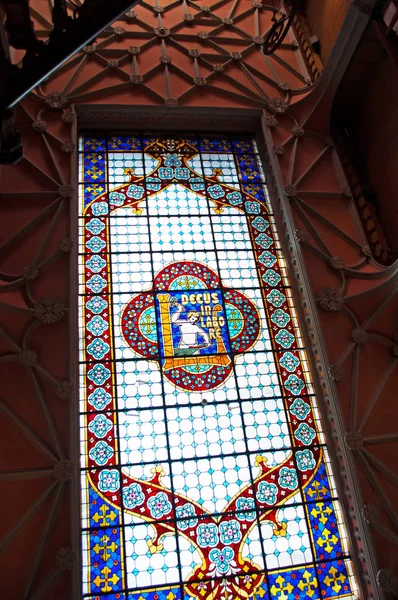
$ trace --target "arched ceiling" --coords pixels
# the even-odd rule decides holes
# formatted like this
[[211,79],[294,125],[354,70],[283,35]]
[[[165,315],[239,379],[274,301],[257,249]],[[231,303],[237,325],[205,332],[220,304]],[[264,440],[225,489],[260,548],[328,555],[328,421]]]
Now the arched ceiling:
[[[294,276],[303,295],[304,322],[319,378],[319,398],[330,423],[342,479],[343,498],[348,507],[354,554],[367,586],[372,585],[372,559],[366,549],[370,523],[377,554],[377,568],[397,569],[397,474],[395,456],[398,414],[393,402],[398,354],[396,267],[382,268],[373,260],[326,128],[329,117],[328,85],[333,88],[339,76],[339,57],[332,59],[327,73],[313,89],[294,40],[289,40],[272,59],[263,57],[258,47],[269,25],[269,13],[258,0],[224,0],[207,9],[198,3],[167,4],[156,0],[142,5],[103,34],[95,45],[87,47],[20,105],[18,115],[26,155],[19,165],[1,169],[2,215],[1,308],[2,428],[5,447],[0,475],[5,512],[2,569],[8,575],[1,583],[3,596],[12,599],[57,599],[78,597],[78,500],[76,470],[77,407],[76,286],[75,224],[77,115],[86,104],[85,123],[152,128],[166,127],[252,130],[262,110],[272,193],[281,211],[281,234],[286,235]],[[353,8],[348,12],[341,52],[350,53],[369,16]],[[50,27],[48,2],[37,0],[32,15],[45,36]]]

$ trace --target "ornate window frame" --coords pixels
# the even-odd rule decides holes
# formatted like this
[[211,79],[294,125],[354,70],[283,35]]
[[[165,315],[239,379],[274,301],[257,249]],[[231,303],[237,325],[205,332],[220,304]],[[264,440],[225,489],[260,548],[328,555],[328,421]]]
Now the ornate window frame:
[[[302,252],[294,225],[288,198],[295,191],[283,187],[281,172],[274,153],[269,128],[273,125],[261,109],[241,109],[138,107],[75,105],[77,119],[73,126],[73,138],[76,148],[80,130],[100,129],[119,130],[144,130],[167,133],[173,132],[198,131],[219,133],[236,132],[253,133],[257,141],[264,169],[277,227],[283,248],[309,359],[314,377],[314,385],[321,414],[337,488],[352,548],[352,560],[355,565],[361,595],[370,598],[382,598],[381,592],[376,583],[376,562],[368,529],[360,517],[363,504],[360,491],[355,483],[356,476],[354,462],[347,450],[344,441],[346,430],[336,391],[327,374],[327,349],[323,339],[314,299],[310,292],[309,280]],[[70,352],[71,381],[79,390],[77,356],[78,350],[77,313],[77,245],[75,245],[70,264],[70,333],[71,337]],[[78,472],[72,484],[72,539],[76,549],[80,549],[80,481]],[[71,417],[71,447],[75,449],[76,464],[80,464],[79,421],[78,398],[75,398],[75,408]],[[70,213],[72,237],[77,240],[77,161],[75,161],[72,177],[74,189]],[[80,598],[81,555],[79,550],[77,573],[73,582],[73,598]]]

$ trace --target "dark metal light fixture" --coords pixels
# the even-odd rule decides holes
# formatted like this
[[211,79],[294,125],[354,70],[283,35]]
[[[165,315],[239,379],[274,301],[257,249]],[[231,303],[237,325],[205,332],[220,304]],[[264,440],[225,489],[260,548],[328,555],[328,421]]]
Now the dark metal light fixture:
[[[289,30],[298,11],[301,7],[303,3],[303,0],[286,0],[285,2],[281,1],[279,8],[275,8],[272,18],[273,25],[267,34],[262,48],[265,55],[271,55],[278,49],[283,42]],[[283,12],[282,7],[284,3],[285,9]]]
[[[53,28],[45,42],[37,39],[30,16],[29,4],[31,0],[0,0],[0,7],[5,15],[5,22],[3,31],[3,16],[0,11],[0,163],[15,163],[22,155],[21,147],[17,144],[18,133],[13,122],[13,107],[33,89],[80,49],[98,36],[102,31],[139,2],[139,0],[85,0],[77,4],[72,0],[67,4],[74,7],[72,14],[68,14],[66,0],[54,0],[52,14]],[[12,63],[10,59],[8,45],[26,51],[24,58],[18,66]]]

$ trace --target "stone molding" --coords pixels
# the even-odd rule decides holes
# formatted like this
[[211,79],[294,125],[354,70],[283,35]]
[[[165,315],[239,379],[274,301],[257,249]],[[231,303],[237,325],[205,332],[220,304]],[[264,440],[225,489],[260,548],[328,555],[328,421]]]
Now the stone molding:
[[91,128],[100,127],[104,129],[110,129],[122,126],[132,128],[151,128],[155,131],[158,126],[176,130],[208,130],[216,126],[219,130],[230,131],[255,131],[259,124],[262,112],[260,109],[250,109],[246,110],[236,109],[214,109],[200,108],[192,109],[181,107],[176,111],[170,112],[169,108],[161,107],[148,108],[138,106],[134,107],[134,111],[129,107],[100,106],[78,105],[76,109],[79,127],[84,128]]

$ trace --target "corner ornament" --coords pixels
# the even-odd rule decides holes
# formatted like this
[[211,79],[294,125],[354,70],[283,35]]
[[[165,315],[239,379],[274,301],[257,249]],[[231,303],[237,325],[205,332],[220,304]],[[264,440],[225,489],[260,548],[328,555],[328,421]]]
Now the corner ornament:
[[317,302],[322,309],[328,312],[338,312],[342,310],[344,303],[344,297],[339,289],[329,287],[321,289],[318,297]]
[[387,594],[392,595],[396,595],[397,587],[397,578],[393,571],[389,569],[384,568],[379,570],[376,576],[377,583],[380,588]]
[[282,114],[286,113],[289,107],[288,103],[279,98],[271,98],[268,102],[268,108],[272,113],[277,114]]

